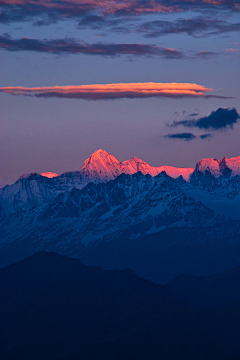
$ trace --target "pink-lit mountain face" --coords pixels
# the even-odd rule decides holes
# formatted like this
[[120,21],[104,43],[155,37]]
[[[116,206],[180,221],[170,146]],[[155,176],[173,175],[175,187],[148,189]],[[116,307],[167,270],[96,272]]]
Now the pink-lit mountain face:
[[[157,167],[152,166],[135,156],[128,160],[121,162],[114,156],[102,149],[97,149],[90,157],[86,159],[80,170],[81,171],[65,173],[58,176],[65,177],[71,174],[77,174],[81,175],[82,183],[84,187],[89,182],[106,182],[114,179],[123,173],[131,175],[140,171],[144,175],[148,174],[154,177],[155,176],[164,171],[172,178],[177,178],[181,176],[187,181],[198,176],[204,176],[209,174],[215,178],[219,178],[221,176],[233,176],[240,175],[240,156],[229,159],[225,157],[223,159],[219,160],[212,158],[203,159],[198,161],[195,168],[181,168],[165,165]],[[43,176],[50,178],[58,177],[57,173],[50,172],[40,174]],[[31,174],[24,174],[20,178],[26,178]]]
[[196,184],[199,183],[207,183],[213,179],[217,179],[221,177],[229,177],[240,176],[240,156],[236,157],[230,158],[223,157],[225,158],[218,160],[214,158],[203,159],[198,161],[194,170],[191,176],[191,182]]
[[176,178],[181,175],[187,181],[189,180],[189,176],[195,170],[192,168],[178,168],[170,166],[164,166],[156,167],[152,166],[138,158],[139,157],[134,157],[121,163],[117,158],[110,154],[105,150],[99,149],[90,156],[84,163],[80,170],[85,176],[92,179],[96,181],[107,181],[115,179],[118,176],[123,173],[131,175],[140,171],[145,175],[148,174],[152,176],[155,176],[164,171],[172,178]]
[[[164,171],[172,178],[177,178],[181,176],[191,185],[203,188],[207,185],[211,187],[211,192],[219,191],[232,199],[236,197],[236,187],[239,188],[239,181],[236,175],[240,175],[240,157],[236,157],[231,159],[223,158],[222,160],[212,159],[205,159],[198,161],[195,169],[191,168],[178,168],[170,166],[164,166],[156,167],[152,166],[138,158],[134,157],[128,160],[121,162],[115,157],[104,150],[99,149],[90,156],[84,163],[80,170],[72,172],[67,172],[60,175],[53,173],[42,173],[41,175],[36,173],[28,174],[24,174],[12,185],[8,185],[0,189],[0,215],[4,216],[24,210],[28,210],[46,203],[52,200],[61,193],[75,189],[82,189],[90,183],[98,184],[107,182],[115,179],[122,174],[132,175],[140,171],[144,175],[150,175],[153,177]],[[188,186],[186,182],[184,187]]]
[[225,171],[227,167],[231,171],[231,175],[233,176],[240,175],[240,156],[232,158],[229,159],[225,157],[223,159],[219,160],[212,158],[200,160],[197,162],[195,170],[198,171],[205,172],[206,170],[216,177],[223,175],[224,169]]
[[[94,261],[92,265],[116,268],[119,258],[122,267],[131,267],[142,276],[146,276],[157,282],[167,281],[189,269],[204,273],[208,269],[215,272],[220,264],[222,270],[239,263],[240,225],[240,193],[239,158],[217,160],[213,159],[199,160],[187,183],[181,176],[187,170],[164,166],[155,168],[135,157],[122,163],[106,151],[99,149],[86,160],[80,170],[66,173],[51,178],[35,173],[23,175],[16,183],[0,190],[0,263],[8,264],[21,258],[21,253],[43,250],[53,250]],[[144,258],[148,254],[146,261],[135,268],[136,260]],[[207,266],[205,253],[212,249]],[[129,254],[134,254],[130,263],[124,263]],[[170,168],[172,176],[179,177],[174,179],[166,173]],[[183,250],[177,263],[176,255]],[[171,257],[173,262],[169,261],[169,248],[172,254]],[[202,259],[198,259],[198,253],[204,254]],[[199,261],[196,269],[194,264]],[[135,255],[139,248],[140,252]],[[221,250],[219,254],[219,243]]]
[[43,173],[40,175],[48,178],[53,178],[58,176],[58,174],[51,172],[44,172],[46,173]]

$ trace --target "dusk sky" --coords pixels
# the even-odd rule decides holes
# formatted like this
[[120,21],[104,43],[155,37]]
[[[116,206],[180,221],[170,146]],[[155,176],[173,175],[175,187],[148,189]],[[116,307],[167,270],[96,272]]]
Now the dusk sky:
[[240,9],[238,1],[212,0],[131,0],[127,1],[67,0],[0,0],[0,102],[1,110],[0,133],[0,185],[14,183],[22,173],[51,171],[60,174],[66,171],[79,170],[86,158],[99,148],[105,149],[122,161],[136,156],[154,166],[169,165],[180,167],[194,167],[197,160],[208,157],[218,158],[240,156],[240,105],[239,101],[240,87]]

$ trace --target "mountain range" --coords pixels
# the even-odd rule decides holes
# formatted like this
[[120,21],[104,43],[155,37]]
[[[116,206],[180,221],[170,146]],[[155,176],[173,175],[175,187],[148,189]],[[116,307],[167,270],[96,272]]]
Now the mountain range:
[[121,162],[112,155],[101,149],[99,149],[92,154],[84,163],[79,171],[67,172],[60,175],[51,172],[39,174],[37,173],[24,174],[12,185],[8,185],[0,190],[0,216],[5,216],[23,210],[27,210],[52,200],[59,194],[63,192],[72,190],[74,188],[81,189],[91,182],[95,184],[112,180],[122,174],[127,174],[132,175],[139,171],[144,175],[150,174],[153,177],[164,171],[168,175],[173,178],[177,178],[181,176],[188,182],[195,185],[209,185],[213,180],[238,176],[240,175],[240,157],[236,157],[231,159],[223,158],[222,160],[212,159],[206,159],[198,161],[195,168],[178,168],[170,166],[165,166],[155,167],[148,164],[137,157]]
[[140,171],[145,175],[148,174],[155,176],[164,170],[171,177],[176,178],[182,175],[187,181],[193,169],[191,168],[178,168],[167,166],[153,167],[136,157],[122,163],[112,155],[101,149],[99,149],[90,156],[84,163],[80,171],[68,172],[58,175],[51,172],[39,174],[37,173],[23,174],[13,185],[7,186],[0,190],[0,214],[7,215],[17,212],[19,210],[27,210],[54,199],[60,193],[71,190],[74,188],[81,189],[91,182],[95,183],[106,182],[114,179],[123,173],[128,174],[133,174]]
[[152,167],[135,158],[122,163],[103,150],[98,150],[86,160],[80,171],[67,173],[50,178],[36,173],[23,176],[14,184],[2,189],[0,195],[1,214],[0,223],[0,263],[2,267],[41,250],[52,251],[78,258],[87,264],[100,266],[105,269],[122,269],[128,266],[138,274],[159,283],[164,283],[185,272],[201,275],[206,275],[239,265],[240,259],[240,184],[239,170],[240,157],[231,159],[224,158],[220,161],[213,159],[199,160],[187,182],[181,175],[176,178],[163,171],[154,176],[149,173]]

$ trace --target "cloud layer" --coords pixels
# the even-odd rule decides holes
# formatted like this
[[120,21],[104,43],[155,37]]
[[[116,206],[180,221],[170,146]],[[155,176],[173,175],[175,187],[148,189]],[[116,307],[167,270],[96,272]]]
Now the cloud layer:
[[41,18],[46,24],[54,23],[61,19],[78,19],[88,14],[99,14],[104,17],[115,15],[136,15],[154,13],[178,12],[191,10],[200,11],[204,11],[208,10],[219,11],[226,10],[239,12],[239,4],[238,0],[110,0],[51,0],[0,0],[0,22],[9,23],[19,21],[30,21],[37,18]]
[[145,37],[149,37],[153,38],[165,35],[174,34],[186,34],[201,37],[211,35],[216,35],[236,31],[240,31],[240,23],[230,23],[224,20],[199,17],[196,17],[191,19],[182,19],[176,20],[172,22],[168,21],[159,21],[146,22],[142,24],[138,31],[145,33]]
[[233,128],[234,124],[236,124],[240,118],[240,115],[235,108],[230,109],[230,108],[219,108],[215,111],[212,111],[209,116],[203,117],[196,119],[190,118],[192,119],[187,119],[179,121],[175,121],[169,126],[174,127],[181,125],[185,127],[193,127],[201,129],[210,130],[208,129],[214,130],[218,130],[230,128]]
[[104,56],[132,55],[137,56],[151,56],[167,59],[190,59],[194,60],[199,59],[207,59],[221,54],[214,52],[210,52],[202,51],[192,55],[193,56],[187,56],[181,51],[170,48],[161,47],[153,44],[123,43],[118,44],[112,43],[105,43],[101,42],[92,44],[81,42],[76,39],[72,38],[55,39],[51,40],[45,39],[41,40],[24,37],[19,39],[12,39],[8,33],[4,33],[0,38],[0,48],[10,52],[17,51],[29,51],[53,54],[82,54]]
[[167,48],[155,46],[156,45],[136,44],[125,44],[101,43],[91,44],[81,43],[74,39],[70,38],[51,40],[43,39],[45,40],[31,39],[25,37],[21,39],[12,39],[7,33],[3,36],[0,36],[0,48],[10,51],[31,51],[58,54],[86,54],[91,55],[114,56],[123,54],[132,55],[145,55],[158,56],[167,59],[180,59],[184,58],[184,54],[182,52]]
[[4,87],[0,88],[0,92],[9,93],[9,94],[31,96],[47,98],[53,97],[64,98],[72,98],[90,100],[101,100],[127,98],[142,98],[157,97],[161,98],[165,97],[170,98],[184,98],[188,97],[197,98],[219,97],[215,95],[206,95],[207,92],[213,91],[213,89],[200,85],[188,83],[155,83],[152,82],[148,83],[129,83],[107,84],[86,85],[72,86],[37,87],[36,88],[14,87]]

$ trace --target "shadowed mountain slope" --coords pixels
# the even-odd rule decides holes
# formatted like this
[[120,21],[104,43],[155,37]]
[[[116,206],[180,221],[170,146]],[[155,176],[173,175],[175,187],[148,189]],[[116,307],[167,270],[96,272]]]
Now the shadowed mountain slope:
[[[24,260],[0,270],[0,315],[3,332],[0,339],[0,357],[5,360],[51,359],[86,360],[108,360],[112,359],[127,360],[134,359],[147,360],[235,360],[240,354],[240,344],[236,339],[240,336],[239,317],[239,295],[235,299],[234,315],[236,320],[232,329],[234,333],[231,342],[232,348],[229,350],[224,338],[230,331],[226,327],[228,319],[222,316],[224,309],[216,303],[218,309],[210,318],[208,313],[213,311],[212,305],[206,310],[197,308],[194,303],[185,307],[180,299],[182,294],[172,295],[167,287],[154,284],[136,275],[130,270],[105,271],[95,267],[87,267],[79,260],[61,256],[54,253],[39,252]],[[217,317],[222,328],[216,330],[218,337],[210,331],[215,327]],[[239,271],[232,270],[231,277],[239,283]],[[172,293],[176,293],[175,288],[172,282],[171,289]],[[234,317],[230,308],[229,316]],[[220,281],[223,274],[219,274]]]
[[75,189],[58,195],[56,199],[46,204],[7,217],[0,222],[1,231],[0,248],[0,261],[1,267],[30,255],[39,250],[53,251],[82,259],[86,264],[100,266],[106,269],[123,268],[127,267],[131,268],[140,275],[159,283],[164,283],[185,272],[190,272],[196,275],[205,275],[224,270],[238,265],[238,257],[240,253],[240,221],[228,219],[216,214],[200,202],[185,194],[181,187],[183,179],[173,179],[163,172],[155,177],[138,172],[132,175],[122,174],[114,180],[105,183],[95,184],[91,183],[81,190]]

